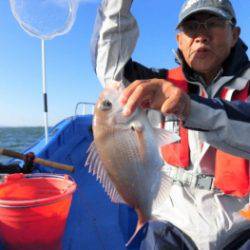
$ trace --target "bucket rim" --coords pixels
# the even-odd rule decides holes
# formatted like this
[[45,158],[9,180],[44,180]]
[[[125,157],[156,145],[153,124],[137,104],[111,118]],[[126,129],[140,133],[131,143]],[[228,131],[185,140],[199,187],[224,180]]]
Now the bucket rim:
[[3,183],[4,183],[10,179],[16,180],[24,178],[30,179],[31,178],[38,178],[36,179],[44,178],[48,178],[63,179],[68,181],[71,182],[71,185],[67,187],[67,189],[64,193],[56,195],[54,195],[51,197],[29,200],[14,200],[0,199],[0,208],[19,208],[32,207],[46,205],[57,202],[57,201],[73,194],[76,189],[77,185],[73,178],[70,176],[66,174],[41,173],[27,174],[17,173],[19,174],[1,175],[0,174],[0,179],[3,178]]

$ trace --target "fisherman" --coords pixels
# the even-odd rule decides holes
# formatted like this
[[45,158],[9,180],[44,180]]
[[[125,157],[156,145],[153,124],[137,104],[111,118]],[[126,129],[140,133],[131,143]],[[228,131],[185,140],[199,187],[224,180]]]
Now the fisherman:
[[250,131],[250,106],[249,101],[250,63],[246,53],[247,47],[240,37],[240,29],[237,25],[237,20],[233,7],[229,0],[188,0],[184,2],[179,15],[177,40],[178,46],[176,56],[179,66],[171,70],[162,69],[157,71],[148,68],[134,61],[130,58],[136,43],[138,28],[135,20],[130,12],[132,0],[104,0],[98,13],[93,42],[93,51],[95,59],[95,68],[100,81],[105,84],[114,80],[121,81],[128,86],[125,90],[120,100],[124,107],[124,116],[130,116],[137,106],[155,109],[162,112],[148,112],[152,122],[180,135],[181,140],[177,143],[162,147],[161,152],[165,162],[164,169],[173,181],[168,200],[158,210],[152,212],[159,222],[148,222],[146,234],[140,245],[141,249],[246,249],[250,249],[250,221],[241,215],[239,211],[248,207],[249,199],[249,174],[250,142],[248,138]]
[[0,163],[0,174],[5,174],[22,173],[26,173],[24,174],[31,173],[34,169],[34,167],[33,162],[35,158],[35,156],[33,152],[28,152],[30,153],[25,154],[24,164],[25,165],[21,166],[17,163],[5,164]]

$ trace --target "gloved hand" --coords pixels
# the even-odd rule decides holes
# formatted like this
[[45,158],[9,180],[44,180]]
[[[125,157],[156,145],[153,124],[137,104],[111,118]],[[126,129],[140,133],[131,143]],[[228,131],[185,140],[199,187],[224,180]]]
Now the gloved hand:
[[35,158],[35,154],[32,152],[28,152],[30,153],[25,154],[24,164],[22,172],[25,173],[31,173],[34,169],[34,167],[33,162]]

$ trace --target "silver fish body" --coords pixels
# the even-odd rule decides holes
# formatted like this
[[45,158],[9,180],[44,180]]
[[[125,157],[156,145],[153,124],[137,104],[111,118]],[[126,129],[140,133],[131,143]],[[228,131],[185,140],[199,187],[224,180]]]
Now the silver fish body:
[[113,202],[124,202],[135,209],[138,215],[138,228],[143,225],[146,221],[152,218],[152,208],[156,206],[163,201],[167,194],[169,186],[171,182],[162,170],[163,162],[159,153],[159,141],[164,141],[165,144],[176,141],[177,137],[164,130],[164,131],[152,127],[145,112],[138,108],[131,117],[124,117],[122,114],[122,108],[118,101],[121,91],[119,87],[107,87],[102,93],[95,107],[93,124],[94,142],[89,151],[87,162],[90,166],[90,171],[95,173]]

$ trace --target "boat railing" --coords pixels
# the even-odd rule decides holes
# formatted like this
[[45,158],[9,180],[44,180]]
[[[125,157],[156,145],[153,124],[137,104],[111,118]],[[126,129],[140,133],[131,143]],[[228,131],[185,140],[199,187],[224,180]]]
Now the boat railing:
[[[81,115],[92,114],[94,113],[94,109],[95,103],[87,102],[78,102],[75,109],[75,115]],[[80,110],[82,111],[79,111]]]

